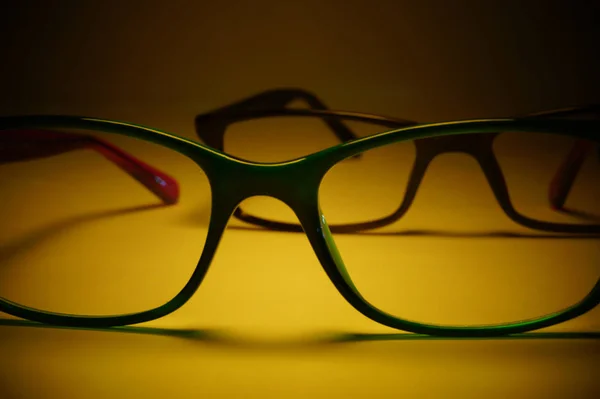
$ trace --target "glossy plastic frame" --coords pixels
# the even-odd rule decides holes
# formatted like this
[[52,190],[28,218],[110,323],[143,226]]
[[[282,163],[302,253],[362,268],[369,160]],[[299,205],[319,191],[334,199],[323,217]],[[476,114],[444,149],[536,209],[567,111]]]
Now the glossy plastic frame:
[[[224,137],[229,126],[234,123],[256,119],[274,117],[316,117],[322,119],[341,144],[359,138],[344,122],[349,121],[358,121],[380,126],[386,130],[419,125],[415,121],[370,114],[332,110],[313,92],[296,88],[282,88],[265,91],[209,112],[197,115],[195,119],[196,132],[203,142],[226,153]],[[461,152],[471,155],[478,163],[483,171],[500,207],[510,219],[523,226],[541,231],[571,233],[600,233],[600,224],[562,224],[548,223],[530,218],[518,212],[511,202],[504,180],[504,176],[494,154],[493,145],[495,135],[455,136],[416,140],[416,158],[409,179],[405,194],[398,207],[393,213],[384,217],[366,222],[329,225],[331,231],[337,233],[351,233],[378,228],[394,223],[406,214],[412,204],[429,164],[439,155],[450,152]],[[585,142],[576,144],[559,169],[548,189],[548,205],[557,212],[572,213],[563,206],[577,174],[589,149]],[[578,118],[584,115],[593,115],[595,120],[600,120],[600,106],[589,105],[582,107],[549,110],[523,116],[530,118]],[[244,212],[241,206],[234,211],[235,217],[248,223],[278,231],[301,232],[303,228],[297,224],[270,220]],[[299,100],[309,105],[308,109],[286,108],[289,104]]]
[[110,143],[92,136],[47,130],[33,130],[3,130],[0,135],[0,164],[38,159],[53,156],[67,152],[86,149],[94,150],[113,163],[140,183],[162,200],[164,204],[169,205],[177,203],[179,198],[179,186],[176,179],[136,158]]
[[244,199],[258,195],[272,196],[281,200],[294,210],[324,270],[342,296],[356,309],[368,318],[387,326],[409,332],[450,337],[487,337],[526,332],[560,323],[578,316],[594,308],[600,301],[600,279],[586,297],[576,304],[559,312],[537,319],[502,325],[467,327],[450,327],[417,323],[394,317],[374,307],[359,294],[348,276],[325,219],[319,208],[318,193],[321,179],[336,163],[370,149],[396,142],[431,137],[441,138],[470,133],[491,133],[499,131],[552,132],[598,142],[600,125],[597,121],[514,119],[477,120],[415,126],[381,133],[335,146],[302,158],[280,163],[263,164],[244,161],[198,143],[167,133],[133,124],[92,118],[63,116],[0,117],[0,135],[2,130],[61,129],[73,128],[100,131],[134,137],[167,147],[194,160],[206,172],[212,191],[212,206],[209,229],[202,254],[191,279],[175,297],[164,305],[144,312],[107,317],[85,317],[44,312],[22,306],[0,298],[0,311],[29,320],[58,325],[89,327],[107,327],[141,323],[162,317],[178,309],[193,295],[205,276],[227,223],[233,212]]

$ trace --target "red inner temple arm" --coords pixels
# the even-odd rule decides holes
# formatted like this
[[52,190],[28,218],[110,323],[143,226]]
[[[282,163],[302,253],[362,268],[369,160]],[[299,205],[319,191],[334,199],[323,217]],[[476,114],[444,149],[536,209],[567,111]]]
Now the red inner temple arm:
[[562,163],[552,179],[549,189],[549,200],[553,209],[558,210],[563,209],[565,202],[579,172],[584,162],[586,157],[591,151],[593,147],[593,143],[586,140],[577,140],[573,146],[568,155]]
[[47,130],[37,130],[28,129],[24,130],[0,131],[0,164],[4,163],[26,161],[58,155],[70,151],[84,149],[93,149],[115,164],[155,194],[166,204],[176,204],[179,197],[179,186],[175,179],[138,159],[107,142],[92,136]]

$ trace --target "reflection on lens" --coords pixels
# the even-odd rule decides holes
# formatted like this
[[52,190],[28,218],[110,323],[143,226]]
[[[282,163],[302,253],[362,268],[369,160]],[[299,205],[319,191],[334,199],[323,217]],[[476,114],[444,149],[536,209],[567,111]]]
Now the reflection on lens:
[[[432,325],[461,326],[495,325],[538,318],[563,310],[581,301],[592,289],[600,277],[600,243],[597,238],[578,235],[559,235],[536,231],[518,225],[507,217],[499,206],[479,165],[471,156],[463,153],[440,154],[430,164],[412,205],[400,219],[385,228],[348,234],[332,233],[350,278],[366,300],[378,309],[398,318]],[[534,145],[533,139],[507,144],[500,135],[495,145],[503,168],[518,177],[521,191],[511,192],[511,199],[521,205],[518,211],[540,210],[539,217],[552,214],[542,209],[549,208],[546,187],[565,153],[557,154],[557,162],[547,163],[554,154],[551,150],[562,147],[549,141]],[[386,172],[383,176],[391,179],[411,171],[399,172],[392,157],[379,156],[379,160]],[[336,181],[325,176],[324,183],[329,183],[328,192],[345,192],[343,179]],[[337,204],[321,202],[321,207],[326,221],[338,211]],[[363,192],[380,191],[381,179],[365,180]],[[378,199],[381,208],[385,210],[390,194],[382,194]],[[386,147],[364,152],[365,160],[378,152],[385,154]],[[568,203],[576,199],[575,185]],[[333,167],[328,174],[334,175],[341,164]],[[506,160],[519,160],[508,168]],[[371,208],[378,209],[378,203],[370,203]],[[520,146],[530,146],[528,152]],[[363,200],[357,195],[357,202]]]
[[[78,315],[103,316],[126,314],[150,310],[165,304],[175,296],[189,280],[198,262],[206,236],[210,214],[210,188],[207,178],[197,164],[183,155],[161,146],[119,135],[60,130],[71,134],[61,147],[41,146],[30,140],[32,151],[13,151],[13,158],[0,163],[0,191],[5,194],[0,201],[0,297],[24,306],[45,311]],[[165,174],[156,174],[153,180],[122,158],[124,152]],[[180,187],[177,204],[165,204],[158,194],[168,199],[171,182],[168,177],[174,178]],[[194,223],[188,222],[194,214]],[[94,144],[81,146],[81,142]]]

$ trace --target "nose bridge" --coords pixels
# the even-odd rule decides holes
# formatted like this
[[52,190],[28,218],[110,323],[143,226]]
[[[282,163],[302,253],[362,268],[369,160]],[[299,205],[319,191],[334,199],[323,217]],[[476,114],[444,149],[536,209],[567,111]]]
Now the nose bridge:
[[234,201],[236,205],[245,199],[255,196],[269,196],[280,200],[293,208],[314,198],[318,190],[319,174],[317,168],[313,167],[304,159],[299,161],[281,164],[259,164],[239,162],[232,163],[228,162],[217,169],[213,175],[213,188],[221,198],[227,197],[229,201]]

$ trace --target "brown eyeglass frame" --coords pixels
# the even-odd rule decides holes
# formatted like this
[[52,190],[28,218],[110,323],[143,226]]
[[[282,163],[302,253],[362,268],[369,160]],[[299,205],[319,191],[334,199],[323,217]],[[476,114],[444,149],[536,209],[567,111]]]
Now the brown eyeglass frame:
[[[229,126],[236,122],[269,117],[318,117],[325,123],[342,144],[360,138],[343,121],[365,122],[391,129],[415,126],[420,123],[414,121],[377,115],[329,109],[319,97],[307,90],[288,88],[266,91],[195,117],[195,125],[198,136],[205,144],[226,153],[224,137]],[[329,225],[333,233],[353,233],[382,227],[396,222],[409,210],[428,167],[434,158],[445,153],[457,152],[471,155],[481,167],[499,205],[510,219],[523,226],[537,230],[561,233],[600,233],[600,224],[563,224],[540,221],[521,214],[512,205],[503,173],[493,151],[493,142],[500,133],[442,136],[414,140],[416,148],[416,155],[403,201],[393,213],[385,217],[367,222]],[[565,206],[565,202],[585,159],[592,151],[594,146],[598,147],[597,155],[600,161],[600,146],[588,140],[577,140],[557,171],[548,189],[549,206],[556,211],[576,217],[587,217],[592,216]],[[600,117],[600,105],[594,105],[550,110],[517,116],[521,118],[579,118],[591,114],[593,119]],[[270,220],[252,215],[238,207],[233,214],[236,218],[248,223],[277,231],[302,232],[302,227],[298,224]],[[306,102],[310,109],[286,108],[289,104],[299,100]],[[359,158],[360,154],[353,157]]]

